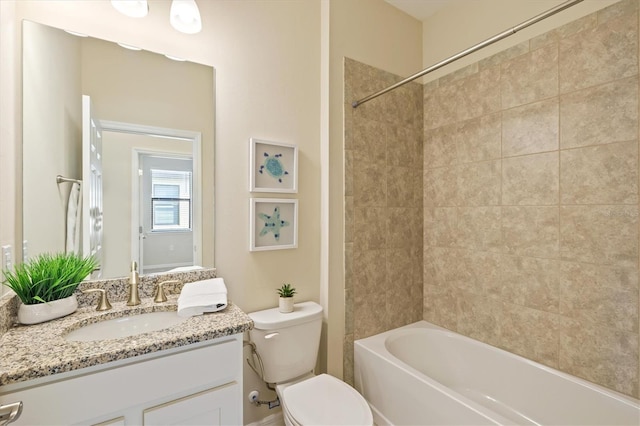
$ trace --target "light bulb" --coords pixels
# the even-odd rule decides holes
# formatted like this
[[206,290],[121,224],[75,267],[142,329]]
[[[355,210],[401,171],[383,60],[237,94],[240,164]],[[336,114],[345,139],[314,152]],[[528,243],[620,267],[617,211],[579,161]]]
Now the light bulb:
[[137,18],[146,16],[148,12],[148,5],[147,0],[111,0],[111,3],[115,9],[127,16]]
[[198,7],[194,0],[173,0],[171,5],[170,14],[170,23],[178,31],[189,34],[194,34],[200,32],[202,28],[201,18]]

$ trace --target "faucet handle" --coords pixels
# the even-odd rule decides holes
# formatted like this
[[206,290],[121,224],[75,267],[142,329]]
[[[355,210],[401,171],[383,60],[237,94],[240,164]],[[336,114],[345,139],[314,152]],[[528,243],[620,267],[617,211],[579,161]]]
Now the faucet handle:
[[166,302],[167,298],[163,287],[164,284],[181,284],[181,281],[177,280],[167,280],[161,282],[157,284],[157,291],[154,300],[155,303],[159,303]]
[[86,294],[87,293],[92,293],[96,292],[100,293],[100,296],[99,301],[96,307],[96,311],[101,311],[108,310],[112,308],[112,306],[108,300],[106,291],[104,289],[94,288],[92,289],[82,290],[82,293]]

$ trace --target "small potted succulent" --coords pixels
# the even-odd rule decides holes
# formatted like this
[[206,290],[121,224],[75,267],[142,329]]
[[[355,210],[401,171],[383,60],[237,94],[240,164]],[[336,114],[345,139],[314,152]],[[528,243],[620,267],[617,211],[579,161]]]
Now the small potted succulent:
[[22,303],[18,310],[18,321],[23,324],[34,324],[43,322],[70,314],[77,309],[77,301],[74,293],[78,285],[92,273],[99,263],[92,257],[82,257],[73,253],[69,254],[62,253],[50,254],[45,253],[16,266],[13,271],[3,271],[4,279],[3,284],[13,290]]
[[279,296],[279,311],[282,313],[288,313],[293,312],[294,308],[294,296],[297,290],[289,284],[285,282],[281,287],[277,289]]

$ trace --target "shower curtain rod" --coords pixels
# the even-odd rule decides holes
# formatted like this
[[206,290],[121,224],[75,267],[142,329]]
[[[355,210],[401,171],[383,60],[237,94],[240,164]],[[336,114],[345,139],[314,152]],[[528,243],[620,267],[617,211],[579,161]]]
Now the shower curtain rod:
[[453,62],[474,52],[494,43],[510,36],[521,30],[560,12],[584,0],[569,0],[534,17],[477,44],[406,78],[403,80],[388,87],[363,98],[352,102],[352,107],[356,108],[360,105],[397,88]]

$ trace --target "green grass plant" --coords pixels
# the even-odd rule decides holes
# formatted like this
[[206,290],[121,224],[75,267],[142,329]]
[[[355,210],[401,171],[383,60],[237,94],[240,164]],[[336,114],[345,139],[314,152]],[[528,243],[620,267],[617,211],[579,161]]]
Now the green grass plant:
[[13,271],[4,271],[4,285],[12,289],[24,304],[29,305],[48,302],[68,297],[72,295],[80,283],[98,266],[98,262],[92,257],[84,257],[74,254],[57,253],[53,254],[45,253],[16,266]]
[[289,284],[285,282],[281,287],[277,289],[277,291],[280,297],[293,297],[296,293],[296,289]]

